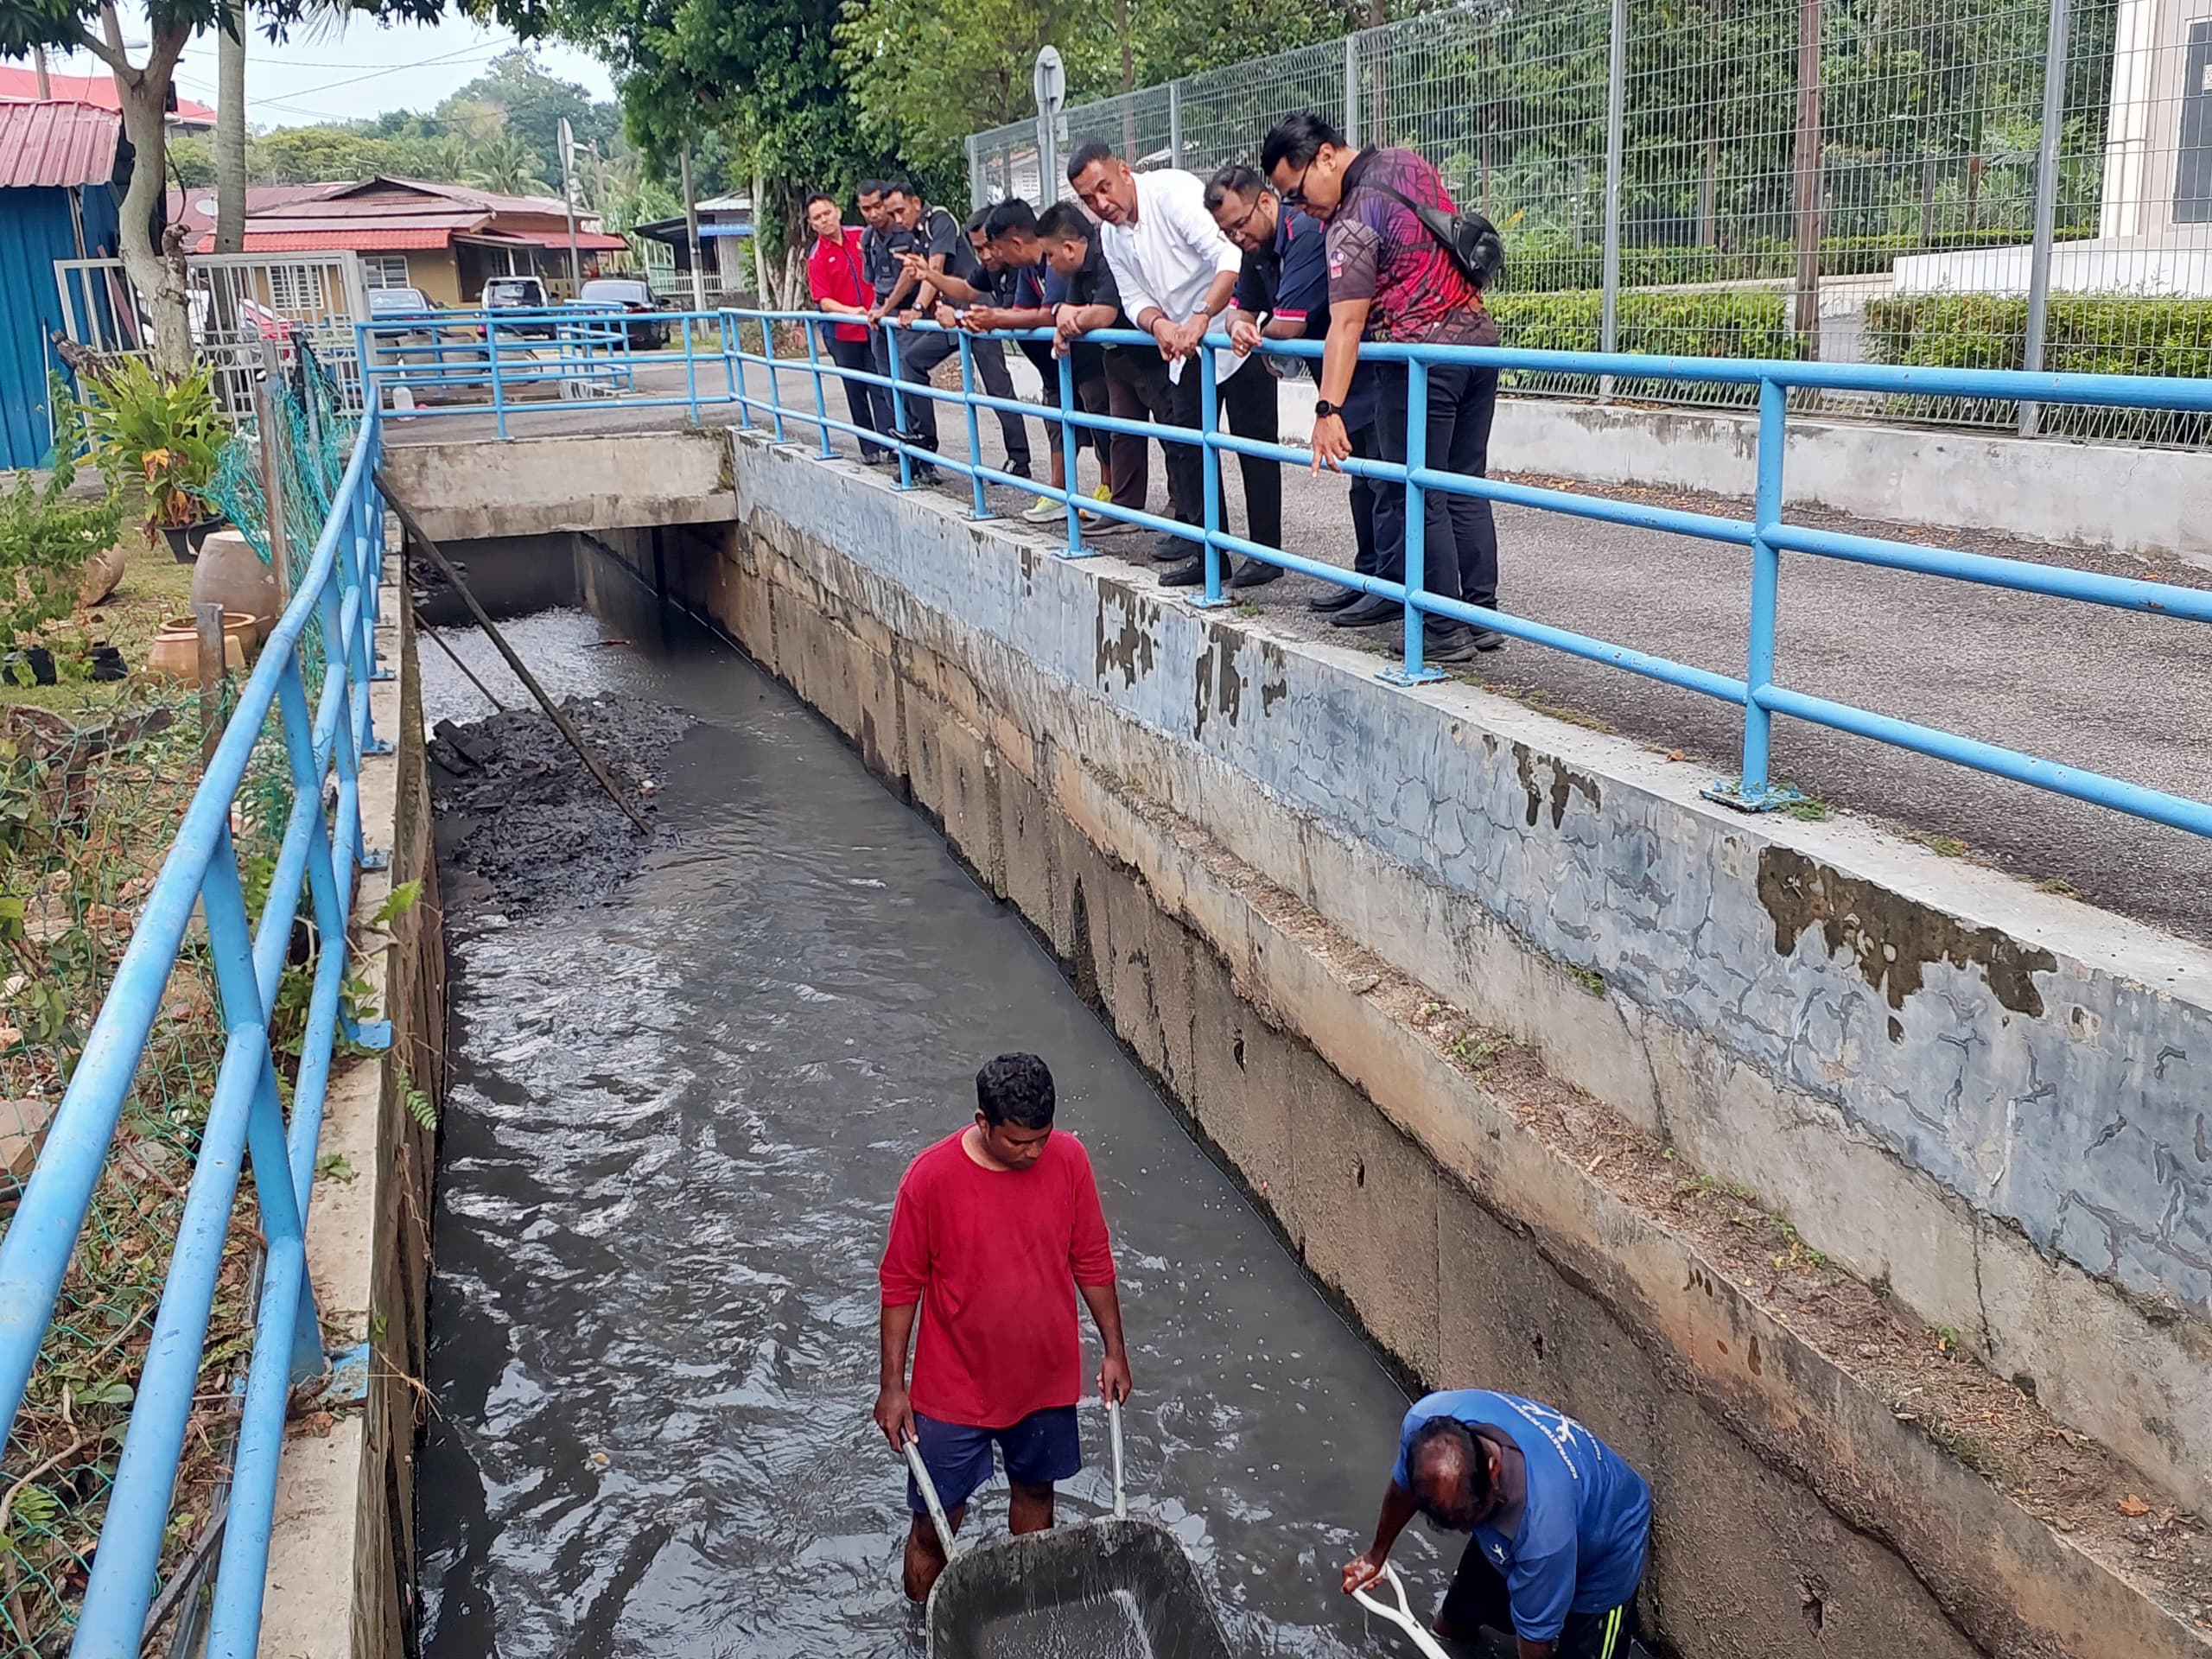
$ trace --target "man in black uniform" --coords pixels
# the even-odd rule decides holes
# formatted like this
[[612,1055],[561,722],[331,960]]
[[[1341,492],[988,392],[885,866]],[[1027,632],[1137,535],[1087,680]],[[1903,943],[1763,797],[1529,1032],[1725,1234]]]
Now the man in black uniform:
[[[864,225],[861,240],[861,276],[874,302],[862,319],[869,327],[869,367],[878,375],[887,374],[885,332],[880,324],[881,303],[896,283],[900,270],[888,246],[890,224],[886,199],[887,185],[878,179],[862,181],[856,190],[856,204]],[[888,388],[879,385],[867,386],[872,416],[868,423],[878,433],[890,433],[895,429]],[[874,453],[862,455],[868,465],[895,464],[896,453],[879,446]]]
[[[969,309],[990,302],[1000,290],[1001,275],[984,232],[989,209],[977,209],[963,226],[960,245],[933,264],[913,252],[901,255],[902,261],[914,272],[919,285],[914,303],[917,313],[948,329],[963,327]],[[1002,340],[985,340],[971,347],[976,378],[987,395],[1010,402],[1017,399]],[[1000,423],[1007,453],[1007,471],[1025,479],[1032,477],[1033,455],[1022,416],[1001,408],[993,411]],[[950,217],[944,209],[925,209],[925,216]],[[902,363],[909,336],[901,341]]]
[[[1255,350],[1262,339],[1325,339],[1330,320],[1324,227],[1306,213],[1285,205],[1255,168],[1234,163],[1218,170],[1208,182],[1205,201],[1223,231],[1245,254],[1244,265],[1224,325],[1239,355]],[[1262,378],[1249,370],[1223,384],[1230,432],[1279,442],[1276,377],[1305,372],[1318,378],[1319,360],[1266,358],[1262,365],[1276,372]],[[1380,460],[1372,371],[1359,366],[1342,411],[1357,458]],[[1376,512],[1380,493],[1402,488],[1352,475],[1350,495],[1355,539],[1354,570],[1371,575],[1376,569]],[[1245,485],[1255,541],[1280,546],[1280,472],[1271,462],[1274,537],[1262,531],[1262,494],[1250,469],[1263,463],[1245,457]],[[1330,586],[1307,603],[1317,612],[1339,612],[1363,596],[1357,589]],[[1238,398],[1246,405],[1240,423]]]

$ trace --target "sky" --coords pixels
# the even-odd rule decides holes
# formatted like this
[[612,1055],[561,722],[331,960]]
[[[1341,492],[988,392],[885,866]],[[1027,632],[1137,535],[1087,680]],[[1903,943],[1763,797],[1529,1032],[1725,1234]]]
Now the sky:
[[[248,120],[256,130],[375,117],[389,110],[429,110],[480,73],[492,59],[515,44],[512,34],[501,28],[452,17],[431,26],[402,24],[384,28],[359,15],[341,33],[322,30],[275,47],[257,34],[250,41],[247,70]],[[534,48],[548,73],[584,85],[598,99],[612,99],[612,84],[605,67],[589,55],[557,42],[540,42]],[[177,75],[179,95],[211,107],[217,102],[217,48],[213,35],[202,35],[188,46]],[[74,73],[105,73],[89,54],[51,60],[54,68]],[[126,25],[126,40],[143,41],[143,29],[132,35]]]

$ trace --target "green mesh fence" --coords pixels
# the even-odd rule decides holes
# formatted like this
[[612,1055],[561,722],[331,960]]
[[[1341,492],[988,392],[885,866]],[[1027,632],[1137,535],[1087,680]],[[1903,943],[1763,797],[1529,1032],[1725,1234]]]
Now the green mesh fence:
[[[60,1655],[71,1637],[222,1056],[224,1024],[203,931],[194,920],[169,980],[0,1470],[0,1642],[11,1654]],[[206,727],[199,690],[144,682],[96,713],[70,715],[26,704],[0,705],[0,1216],[3,1233],[177,824],[200,779]],[[223,1502],[262,1255],[251,1179],[245,1179],[233,1212],[162,1558],[166,1590],[187,1590],[209,1555]],[[273,400],[287,427],[286,529],[296,580],[312,554],[355,429],[327,373],[303,353],[293,380]],[[251,915],[261,914],[293,798],[277,717],[272,709],[232,811],[232,830]],[[223,508],[267,558],[266,505],[252,442],[233,438],[218,485]],[[311,981],[313,955],[296,948],[280,987],[270,1032],[283,1078],[295,1067]],[[320,677],[320,628],[305,639],[312,691]],[[173,1612],[194,1598],[169,1592],[156,1604]]]
[[[302,340],[285,375],[265,383],[265,405],[276,418],[278,439],[287,463],[287,486],[283,493],[289,592],[303,576],[343,476],[359,420],[347,409],[341,388],[307,342]],[[241,532],[265,564],[272,558],[260,432],[243,428],[224,446],[207,499]],[[320,618],[314,618],[302,635],[302,661],[310,699],[319,693],[323,652]]]

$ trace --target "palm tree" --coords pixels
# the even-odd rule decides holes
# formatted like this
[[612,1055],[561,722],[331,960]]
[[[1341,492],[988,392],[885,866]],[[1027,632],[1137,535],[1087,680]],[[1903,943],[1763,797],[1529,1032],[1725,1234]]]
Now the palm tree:
[[479,146],[472,157],[474,170],[486,189],[512,195],[552,195],[555,189],[535,172],[539,161],[511,130],[502,129],[493,139]]

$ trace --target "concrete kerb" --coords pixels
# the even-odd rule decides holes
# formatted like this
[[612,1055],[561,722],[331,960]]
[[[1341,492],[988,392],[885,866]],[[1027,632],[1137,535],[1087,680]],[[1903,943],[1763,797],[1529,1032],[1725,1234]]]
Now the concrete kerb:
[[[390,855],[388,868],[358,874],[353,912],[355,976],[367,984],[374,1008],[395,1023],[395,1044],[387,1054],[337,1060],[329,1085],[318,1151],[327,1172],[318,1179],[308,1225],[308,1259],[329,1352],[365,1349],[365,1397],[335,1402],[295,1421],[280,1467],[260,1651],[272,1659],[394,1659],[410,1648],[404,1633],[413,1574],[412,1541],[412,1463],[417,1411],[433,1138],[408,1114],[404,1094],[414,1084],[435,1096],[443,1046],[442,1007],[429,1008],[442,982],[442,944],[430,842],[414,637],[400,556],[387,556],[377,643],[379,661],[398,671],[369,688],[373,730],[396,743],[394,753],[363,758],[359,794],[365,844]],[[423,881],[417,905],[384,931],[371,924],[397,882]]]

